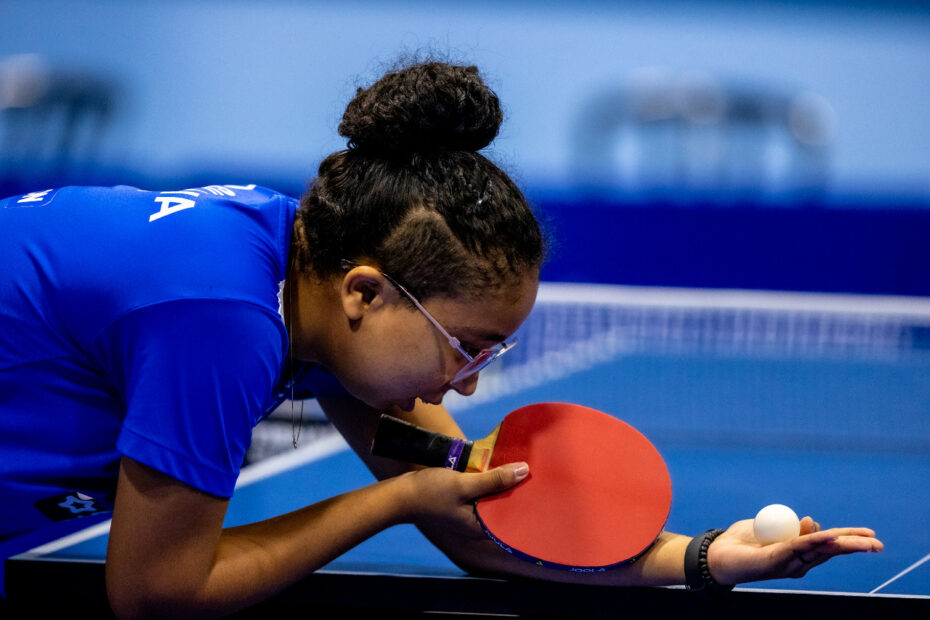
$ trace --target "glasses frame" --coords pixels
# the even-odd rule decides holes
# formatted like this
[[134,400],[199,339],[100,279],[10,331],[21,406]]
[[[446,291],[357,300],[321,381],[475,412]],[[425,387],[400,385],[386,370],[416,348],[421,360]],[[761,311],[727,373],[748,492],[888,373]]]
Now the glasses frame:
[[[460,340],[448,332],[426,309],[413,294],[408,291],[405,287],[389,275],[379,270],[377,271],[399,291],[409,299],[414,305],[446,339],[450,345],[460,353],[468,362],[459,370],[449,383],[453,385],[460,384],[467,379],[481,371],[516,345],[518,341],[516,338],[506,341],[487,349],[482,349],[474,356],[470,355],[462,346]],[[341,266],[345,269],[350,269],[361,265],[343,258]]]

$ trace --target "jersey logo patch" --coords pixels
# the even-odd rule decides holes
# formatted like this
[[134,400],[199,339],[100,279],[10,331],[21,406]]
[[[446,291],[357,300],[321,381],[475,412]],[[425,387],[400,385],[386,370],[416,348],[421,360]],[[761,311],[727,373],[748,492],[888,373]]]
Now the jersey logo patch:
[[23,195],[0,200],[0,207],[5,208],[15,208],[44,207],[51,203],[58,191],[57,189],[47,189],[47,190],[31,192]]
[[106,511],[112,510],[112,506],[108,503],[80,492],[75,491],[38,500],[34,505],[39,511],[49,519],[56,522]]

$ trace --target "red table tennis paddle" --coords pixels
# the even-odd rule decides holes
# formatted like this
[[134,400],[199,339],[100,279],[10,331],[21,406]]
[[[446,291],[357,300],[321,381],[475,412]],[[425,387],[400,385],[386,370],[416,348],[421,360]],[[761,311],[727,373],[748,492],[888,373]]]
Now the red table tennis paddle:
[[372,454],[429,466],[439,466],[464,471],[481,471],[512,462],[525,461],[530,465],[530,475],[518,485],[503,492],[476,500],[475,512],[486,533],[506,551],[541,566],[581,572],[597,572],[635,560],[653,544],[664,527],[671,505],[671,479],[662,457],[646,437],[630,425],[610,415],[578,404],[540,403],[522,407],[508,414],[488,437],[473,442],[438,434],[384,414],[372,445]]

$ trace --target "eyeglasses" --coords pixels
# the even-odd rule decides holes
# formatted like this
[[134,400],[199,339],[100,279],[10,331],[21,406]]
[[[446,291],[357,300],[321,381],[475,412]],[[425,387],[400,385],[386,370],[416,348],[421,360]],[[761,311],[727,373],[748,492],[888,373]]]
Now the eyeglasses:
[[[459,384],[482,370],[517,344],[516,339],[500,343],[491,348],[475,350],[471,354],[463,348],[460,341],[446,330],[405,287],[384,272],[378,272],[410,300],[447,340],[451,346],[457,350],[468,362],[459,370],[450,382],[452,385]],[[343,268],[348,269],[360,265],[344,259],[342,263]]]

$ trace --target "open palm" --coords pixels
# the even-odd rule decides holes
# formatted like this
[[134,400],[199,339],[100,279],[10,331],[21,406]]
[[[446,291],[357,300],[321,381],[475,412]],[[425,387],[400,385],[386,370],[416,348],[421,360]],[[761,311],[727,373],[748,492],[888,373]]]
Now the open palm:
[[715,540],[708,550],[708,565],[713,576],[720,584],[731,584],[769,579],[802,577],[811,569],[837,556],[861,552],[880,552],[884,546],[876,537],[872,529],[856,527],[836,528],[823,530],[811,517],[805,517],[801,522],[800,536],[787,541],[762,546],[753,535],[753,519],[737,521]]

